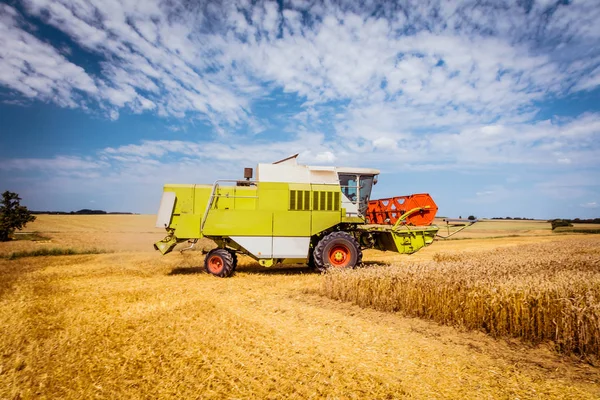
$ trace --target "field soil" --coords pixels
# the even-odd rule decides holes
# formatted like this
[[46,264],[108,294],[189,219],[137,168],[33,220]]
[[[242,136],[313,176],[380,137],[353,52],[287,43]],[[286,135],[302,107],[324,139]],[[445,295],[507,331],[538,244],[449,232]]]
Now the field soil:
[[[494,339],[480,332],[467,331],[401,315],[361,308],[317,295],[324,277],[303,266],[261,268],[249,258],[241,258],[236,276],[224,280],[204,273],[202,251],[174,252],[162,257],[151,245],[164,236],[163,230],[154,228],[154,215],[76,216],[41,216],[26,229],[46,238],[38,241],[20,240],[0,244],[0,255],[51,247],[106,251],[101,254],[0,259],[0,398],[286,398],[473,398],[557,398],[600,399],[600,368],[573,357],[556,354],[551,343],[533,346],[514,339]],[[584,235],[553,235],[547,222],[490,221],[490,225],[475,225],[453,240],[439,241],[413,255],[400,255],[369,250],[364,253],[366,264],[402,264],[431,259],[437,254],[466,253],[524,244],[554,241],[558,247]],[[200,241],[198,250],[212,246],[209,241]]]

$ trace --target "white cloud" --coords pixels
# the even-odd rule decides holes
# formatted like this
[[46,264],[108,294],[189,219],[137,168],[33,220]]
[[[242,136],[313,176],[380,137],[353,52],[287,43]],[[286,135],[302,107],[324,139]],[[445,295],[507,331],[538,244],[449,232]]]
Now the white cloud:
[[589,91],[593,90],[599,86],[600,86],[600,67],[597,68],[589,74],[589,76],[584,77],[575,85],[574,90],[577,91]]
[[81,93],[86,93],[92,96],[97,94],[98,88],[92,78],[80,67],[70,62],[51,45],[40,40],[20,27],[19,21],[20,17],[16,9],[4,4],[0,4],[0,84],[8,87],[19,92],[26,97],[55,102],[62,106],[69,107],[78,107]]
[[489,185],[483,190],[476,192],[474,196],[464,199],[464,202],[468,204],[485,205],[496,204],[500,204],[507,201],[513,196],[515,195],[515,189],[510,189],[502,185]]
[[[268,93],[274,85],[307,98],[307,107],[340,100],[349,101],[348,118],[366,108],[385,106],[392,112],[410,115],[408,124],[442,126],[505,119],[530,118],[534,102],[568,90],[588,90],[597,84],[593,61],[600,53],[595,49],[577,53],[554,50],[567,40],[571,47],[583,46],[600,35],[592,22],[600,16],[598,9],[585,2],[555,6],[538,2],[530,10],[507,1],[491,10],[481,2],[407,2],[404,7],[390,3],[384,6],[347,4],[288,3],[281,12],[275,2],[251,4],[234,0],[220,6],[170,3],[147,1],[142,8],[136,1],[104,1],[100,7],[88,1],[72,0],[25,0],[27,11],[66,33],[83,48],[103,59],[101,75],[96,77],[96,90],[90,85],[95,81],[81,70],[89,79],[71,87],[97,91],[96,98],[118,108],[128,107],[135,112],[156,112],[160,115],[180,117],[190,114],[208,121],[221,131],[224,124],[238,127],[256,122],[251,114],[252,101]],[[12,87],[26,95],[35,95],[27,88],[57,86],[38,76],[29,84],[11,82]],[[13,34],[29,35],[14,22],[19,18],[15,10],[5,5]],[[25,51],[35,45],[28,42]]]
[[[298,152],[306,163],[330,163],[374,167],[393,172],[502,169],[517,165],[525,170],[544,169],[561,175],[600,168],[600,114],[596,106],[579,116],[539,118],[540,104],[598,88],[600,60],[599,31],[600,9],[594,2],[575,1],[568,5],[551,2],[478,1],[336,2],[286,1],[281,11],[277,2],[227,1],[216,6],[211,3],[108,0],[98,4],[87,0],[24,0],[23,16],[10,6],[0,4],[0,84],[21,95],[3,102],[26,99],[54,102],[62,106],[101,110],[105,118],[116,120],[125,112],[155,114],[161,117],[208,123],[218,135],[199,136],[168,120],[169,138],[182,140],[136,140],[99,150],[89,158],[64,156],[4,160],[0,168],[16,171],[57,170],[64,174],[101,174],[102,182],[147,182],[170,178],[206,181],[213,177],[239,173],[232,167],[279,159]],[[80,53],[79,58],[44,40],[27,19],[31,15],[68,35]],[[490,197],[496,201],[509,192],[502,187],[477,191],[475,198]],[[536,187],[550,195],[559,194],[563,187],[545,182]],[[576,193],[587,194],[589,190],[581,181]],[[256,134],[278,129],[283,119],[282,133]],[[266,116],[255,108],[265,102]],[[76,65],[83,56],[90,63]]]
[[316,155],[315,160],[317,162],[321,162],[325,163],[330,164],[336,161],[336,156],[330,151],[326,151]]
[[[218,126],[224,124],[237,125],[251,120],[245,109],[248,104],[246,99],[235,94],[235,90],[220,82],[216,74],[203,71],[213,66],[190,38],[197,21],[184,21],[185,15],[169,15],[172,10],[162,9],[158,2],[147,2],[142,9],[136,2],[105,1],[100,7],[87,2],[65,0],[61,1],[29,0],[24,3],[28,12],[43,19],[50,24],[66,33],[83,48],[105,60],[101,63],[102,75],[96,78],[96,85],[92,99],[116,108],[128,108],[134,112],[156,111],[160,114],[180,117],[190,112]],[[19,15],[14,9],[10,8],[11,33],[7,40],[18,43],[16,35],[33,37],[16,24]],[[27,86],[12,83],[12,87],[25,95],[34,96],[38,93],[27,89],[33,86],[45,88],[54,84],[42,81],[39,76]],[[73,79],[73,71],[59,67],[54,72],[64,80]],[[27,42],[23,52],[32,53],[36,50],[32,44]],[[72,87],[79,89],[84,83],[73,82]],[[22,66],[23,75],[27,72]],[[71,102],[68,106],[76,106]],[[114,112],[109,117],[114,118]]]
[[600,206],[597,202],[593,201],[591,202],[589,202],[582,204],[579,205],[584,208],[595,209],[600,207]]
[[71,171],[92,170],[104,168],[107,164],[97,159],[77,157],[75,156],[57,156],[53,158],[30,158],[10,159],[6,160],[0,164],[0,170],[18,170],[27,171],[32,170],[55,171]]

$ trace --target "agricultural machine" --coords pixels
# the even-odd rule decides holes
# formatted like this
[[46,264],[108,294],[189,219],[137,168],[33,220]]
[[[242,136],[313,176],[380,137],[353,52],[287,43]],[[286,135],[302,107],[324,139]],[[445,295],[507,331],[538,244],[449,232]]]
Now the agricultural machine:
[[361,168],[317,167],[297,164],[296,155],[272,164],[257,164],[256,180],[252,180],[253,171],[250,167],[244,170],[244,180],[218,180],[211,185],[191,184],[165,184],[157,219],[156,227],[166,228],[168,235],[153,246],[163,254],[168,254],[179,242],[192,241],[190,248],[202,237],[210,238],[218,245],[205,256],[205,268],[208,273],[221,277],[230,276],[236,269],[238,253],[249,255],[266,268],[278,263],[306,263],[321,272],[331,267],[350,268],[362,262],[362,249],[369,248],[411,254],[432,243],[439,229],[432,224],[438,208],[429,194],[417,194],[370,201],[371,188],[376,182],[380,170]]

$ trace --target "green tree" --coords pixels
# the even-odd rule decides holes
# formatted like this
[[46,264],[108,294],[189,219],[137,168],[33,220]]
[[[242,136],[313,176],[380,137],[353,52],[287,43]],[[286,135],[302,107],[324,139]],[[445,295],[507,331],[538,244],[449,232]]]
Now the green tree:
[[468,218],[468,220],[472,221],[476,219],[476,217],[472,215],[471,214]]
[[573,225],[567,220],[560,219],[556,219],[551,221],[552,230],[554,230],[559,227],[572,227]]
[[26,207],[19,204],[21,199],[16,192],[5,191],[2,195],[2,200],[0,206],[0,241],[8,241],[11,234],[17,229],[22,229],[27,223],[32,222],[36,219]]

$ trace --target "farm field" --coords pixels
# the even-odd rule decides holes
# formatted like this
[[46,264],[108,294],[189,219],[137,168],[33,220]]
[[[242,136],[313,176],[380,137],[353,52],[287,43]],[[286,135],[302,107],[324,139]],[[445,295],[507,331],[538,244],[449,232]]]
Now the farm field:
[[[549,340],[536,344],[502,336],[495,339],[481,331],[452,327],[394,312],[380,311],[320,296],[331,277],[312,273],[304,266],[263,269],[247,258],[242,258],[235,277],[221,280],[202,272],[203,256],[200,251],[174,252],[162,257],[151,245],[164,236],[163,230],[154,228],[154,215],[68,216],[40,215],[26,230],[38,232],[39,241],[19,240],[0,244],[0,302],[0,398],[300,398],[572,398],[591,399],[600,398],[600,368],[592,358],[585,362],[574,355],[560,355]],[[414,263],[435,263],[441,259],[477,263],[490,251],[527,250],[529,246],[546,248],[586,248],[593,262],[600,248],[599,235],[553,234],[548,223],[535,221],[483,221],[454,236],[459,240],[439,241],[411,256],[365,250],[366,268],[351,272],[376,273],[377,269],[414,268]],[[8,258],[14,252],[57,248],[94,249],[104,254]],[[197,248],[209,247],[211,243],[203,242]]]
[[325,276],[321,293],[329,297],[385,311],[399,311],[406,315],[427,318],[446,324],[482,330],[496,337],[518,337],[533,343],[552,341],[561,353],[575,353],[594,362],[600,357],[600,239],[586,237],[568,241],[531,244],[474,253],[436,254],[431,262],[417,262],[374,268],[363,268],[353,271],[333,271]]
[[[551,225],[548,221],[534,220],[501,220],[481,219],[476,224],[453,236],[452,239],[479,238],[501,237],[514,236],[535,236],[552,235]],[[443,219],[436,218],[435,223],[442,228],[439,234],[447,235],[446,224]]]

